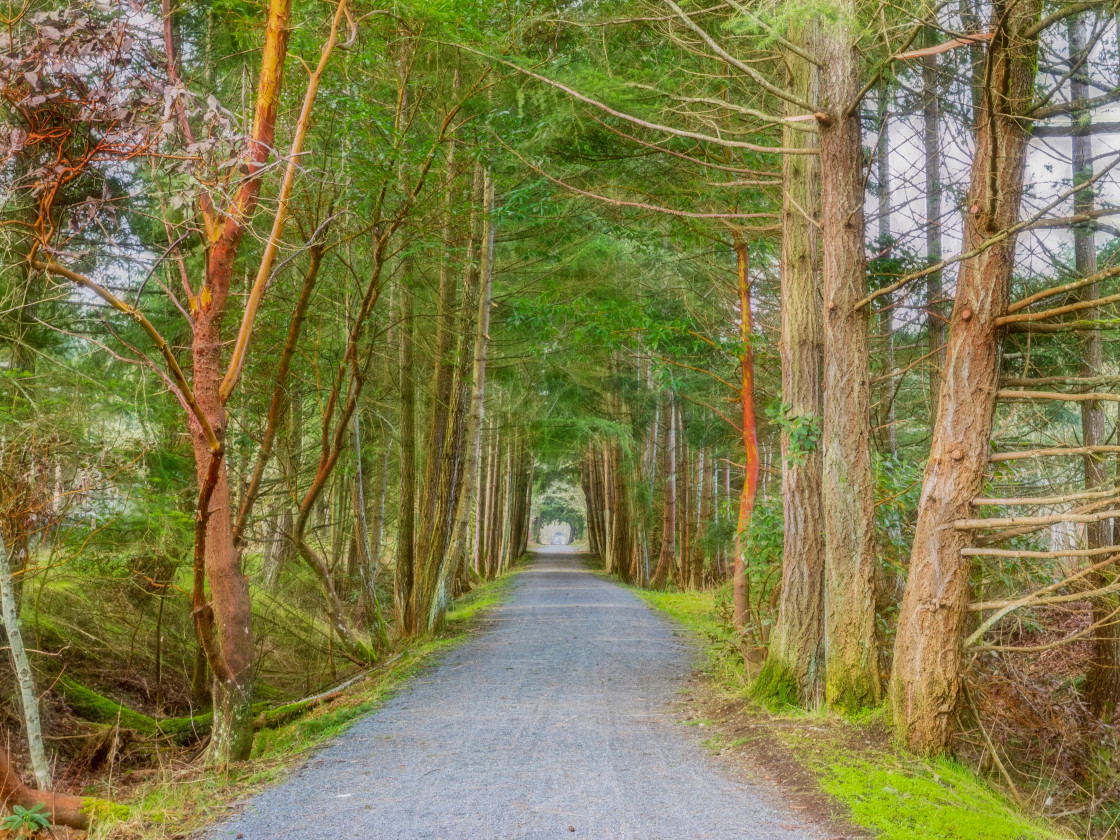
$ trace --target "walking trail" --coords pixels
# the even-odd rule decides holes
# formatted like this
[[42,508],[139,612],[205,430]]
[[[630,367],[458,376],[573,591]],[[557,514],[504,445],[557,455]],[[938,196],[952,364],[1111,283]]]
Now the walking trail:
[[604,840],[714,838],[772,840],[820,840],[827,836],[782,802],[781,789],[734,774],[702,748],[698,731],[682,727],[674,718],[673,700],[684,687],[697,652],[675,634],[672,626],[632,593],[586,570],[581,556],[567,548],[544,551],[516,578],[510,598],[492,613],[482,632],[452,651],[374,713],[318,753],[285,783],[247,801],[240,815],[210,833],[215,840],[248,840],[439,839],[594,838]]

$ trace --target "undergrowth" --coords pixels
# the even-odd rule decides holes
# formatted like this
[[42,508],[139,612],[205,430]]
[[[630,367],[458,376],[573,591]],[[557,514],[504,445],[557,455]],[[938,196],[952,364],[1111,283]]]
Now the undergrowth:
[[769,674],[761,685],[753,685],[734,643],[732,631],[717,612],[717,592],[653,592],[635,589],[636,594],[686,627],[702,641],[702,667],[717,692],[746,700],[766,698],[767,703],[754,706],[759,716],[774,724],[766,729],[787,748],[798,765],[816,777],[819,788],[844,806],[849,820],[885,840],[1054,840],[1066,836],[1022,811],[1000,791],[966,767],[950,759],[924,760],[890,744],[883,735],[888,713],[884,706],[851,720],[806,712],[790,705],[779,674]]
[[347,730],[352,724],[379,707],[435,656],[463,642],[481,614],[502,600],[513,582],[512,574],[479,586],[451,606],[444,629],[435,637],[406,644],[340,697],[284,725],[257,732],[251,760],[222,770],[192,766],[184,762],[163,767],[149,779],[115,784],[110,780],[87,792],[112,799],[130,807],[127,815],[104,819],[89,832],[91,840],[126,838],[133,840],[159,840],[189,836],[224,817],[230,804],[284,779],[302,760],[306,753]]

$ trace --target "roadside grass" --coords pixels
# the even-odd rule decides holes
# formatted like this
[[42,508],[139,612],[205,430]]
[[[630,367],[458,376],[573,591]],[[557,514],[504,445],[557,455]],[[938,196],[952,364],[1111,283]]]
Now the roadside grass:
[[[783,751],[782,761],[792,761],[810,777],[818,789],[842,805],[850,822],[885,840],[1056,840],[1069,836],[1023,811],[999,790],[961,764],[950,759],[924,760],[892,744],[886,732],[887,708],[883,707],[855,721],[791,708],[765,708],[750,697],[750,680],[729,628],[718,612],[718,592],[652,592],[633,588],[634,593],[675,620],[702,641],[702,669],[717,700],[733,700],[735,709],[752,720],[747,737],[712,736],[704,744],[715,753],[752,749],[765,739]],[[722,722],[704,719],[704,724],[718,729]]]
[[258,731],[251,760],[222,770],[193,766],[185,760],[172,762],[140,778],[137,773],[116,783],[111,780],[85,792],[128,806],[128,814],[101,820],[88,833],[93,840],[159,840],[187,837],[222,819],[234,804],[267,787],[281,782],[304,760],[308,752],[341,733],[384,703],[410,679],[430,664],[433,657],[462,643],[486,612],[508,596],[517,568],[497,580],[482,584],[454,603],[444,628],[437,636],[401,646],[362,680],[336,698],[277,728]]

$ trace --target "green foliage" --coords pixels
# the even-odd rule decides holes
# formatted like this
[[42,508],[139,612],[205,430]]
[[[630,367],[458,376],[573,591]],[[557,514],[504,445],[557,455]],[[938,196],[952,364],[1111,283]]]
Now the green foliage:
[[50,827],[50,818],[47,809],[41,804],[37,804],[30,809],[16,804],[12,809],[12,813],[0,819],[0,829],[11,833],[16,840],[32,837]]
[[822,432],[822,422],[820,417],[813,415],[794,415],[790,404],[771,404],[767,410],[767,416],[778,426],[782,433],[788,436],[789,444],[784,454],[790,466],[804,466],[807,458],[818,446]]

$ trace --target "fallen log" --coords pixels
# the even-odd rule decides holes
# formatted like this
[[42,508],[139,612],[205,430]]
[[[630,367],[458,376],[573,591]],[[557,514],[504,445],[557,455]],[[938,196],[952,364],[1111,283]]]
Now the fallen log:
[[362,672],[329,690],[261,713],[254,722],[254,728],[258,730],[280,726],[318,706],[337,698],[355,684],[376,672],[387,668],[400,659],[402,654],[397,654],[374,668]]
[[129,729],[146,736],[167,737],[181,743],[190,743],[208,735],[212,724],[212,714],[208,713],[183,718],[154,718],[126,707],[121,703],[104,696],[63,675],[53,687],[66,701],[74,713],[83,719],[96,723],[118,725],[124,729]]
[[47,812],[53,825],[85,830],[99,817],[110,815],[127,816],[127,807],[99,799],[42,791],[27,787],[11,766],[4,748],[0,743],[0,813],[9,811],[16,806],[31,809],[40,806]]

